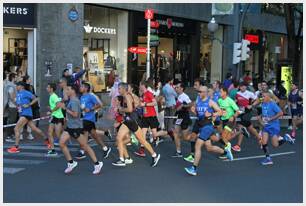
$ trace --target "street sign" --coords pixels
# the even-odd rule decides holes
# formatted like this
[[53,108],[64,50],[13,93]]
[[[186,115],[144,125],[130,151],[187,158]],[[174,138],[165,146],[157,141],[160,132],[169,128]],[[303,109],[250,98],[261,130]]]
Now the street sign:
[[147,48],[145,47],[129,47],[128,50],[129,52],[137,54],[146,54]]
[[160,41],[151,41],[150,44],[151,47],[156,47],[160,45]]
[[145,19],[153,19],[154,17],[154,11],[151,9],[146,9],[145,12]]
[[159,28],[160,24],[156,21],[151,21],[150,26],[153,28]]
[[259,35],[247,34],[245,34],[245,38],[243,39],[250,41],[251,43],[258,44],[259,42]]
[[159,36],[157,35],[151,35],[150,37],[150,41],[159,41]]

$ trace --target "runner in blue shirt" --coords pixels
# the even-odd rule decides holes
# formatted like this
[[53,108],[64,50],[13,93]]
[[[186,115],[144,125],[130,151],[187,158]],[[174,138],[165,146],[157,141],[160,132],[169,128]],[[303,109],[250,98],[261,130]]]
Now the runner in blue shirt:
[[262,112],[262,119],[264,123],[263,133],[262,140],[262,148],[266,156],[267,157],[263,160],[261,162],[262,165],[268,165],[273,164],[273,162],[270,156],[268,148],[268,138],[272,136],[271,144],[272,142],[273,147],[277,147],[281,145],[286,142],[289,142],[290,144],[294,144],[294,141],[289,134],[285,134],[283,138],[280,135],[280,124],[279,119],[283,114],[282,110],[279,107],[275,102],[271,100],[272,96],[271,92],[266,91],[261,95],[263,95]]
[[90,132],[91,137],[95,139],[98,145],[99,144],[103,150],[104,154],[104,158],[108,157],[111,150],[111,148],[106,146],[106,145],[101,138],[97,135],[95,122],[96,124],[96,119],[95,110],[96,110],[102,107],[101,103],[99,103],[97,99],[93,94],[89,93],[91,88],[90,84],[85,82],[86,83],[81,84],[80,91],[82,95],[80,99],[82,112],[83,116],[83,131],[86,138],[88,139],[88,135]]
[[20,139],[20,130],[27,124],[32,130],[32,131],[36,132],[39,136],[44,138],[47,145],[49,145],[47,136],[38,128],[36,126],[32,120],[33,120],[33,114],[31,106],[37,102],[38,98],[30,92],[26,90],[25,89],[26,84],[23,82],[19,82],[15,85],[17,85],[16,103],[19,114],[19,119],[14,129],[15,135],[15,145],[8,149],[7,152],[12,153],[19,153],[20,151],[19,145]]

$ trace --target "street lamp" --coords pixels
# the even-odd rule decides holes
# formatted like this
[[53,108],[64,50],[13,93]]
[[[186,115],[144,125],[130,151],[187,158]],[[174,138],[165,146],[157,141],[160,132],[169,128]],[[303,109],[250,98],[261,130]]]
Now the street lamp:
[[213,17],[208,24],[208,28],[209,32],[214,33],[218,30],[218,26],[219,26],[216,22],[214,17]]

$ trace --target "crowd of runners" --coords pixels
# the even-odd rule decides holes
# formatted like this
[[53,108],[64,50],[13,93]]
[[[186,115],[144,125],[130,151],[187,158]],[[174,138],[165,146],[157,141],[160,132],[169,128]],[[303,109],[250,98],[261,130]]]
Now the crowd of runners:
[[[292,134],[281,134],[279,118],[284,115],[285,109],[281,107],[281,101],[269,87],[266,81],[258,83],[256,92],[251,90],[249,82],[233,82],[228,85],[215,81],[212,85],[203,83],[199,78],[194,83],[194,90],[198,94],[194,102],[185,92],[186,86],[181,82],[168,78],[164,85],[155,82],[151,79],[140,82],[138,92],[133,85],[122,82],[118,84],[118,91],[112,102],[112,116],[115,121],[114,125],[115,131],[115,144],[113,148],[103,142],[104,136],[112,136],[108,131],[104,131],[98,126],[101,121],[98,114],[103,105],[101,101],[92,91],[92,85],[88,82],[78,82],[80,76],[64,74],[58,84],[49,83],[46,89],[49,94],[48,114],[50,118],[48,128],[48,133],[44,133],[33,121],[33,105],[37,104],[38,98],[29,90],[26,82],[22,81],[17,82],[14,74],[9,75],[7,85],[9,99],[8,104],[15,106],[18,113],[18,120],[14,129],[14,145],[6,151],[10,153],[22,152],[20,145],[21,131],[26,125],[43,139],[48,149],[46,156],[57,156],[55,146],[59,145],[67,161],[67,167],[64,173],[70,173],[78,164],[70,154],[68,142],[70,138],[74,138],[80,145],[80,151],[75,159],[82,159],[86,157],[85,152],[91,159],[94,165],[93,174],[99,174],[103,166],[102,158],[108,158],[111,152],[118,151],[118,158],[111,164],[122,167],[133,163],[128,147],[132,144],[139,146],[134,154],[144,158],[149,153],[152,159],[151,166],[156,167],[162,155],[156,152],[156,147],[168,137],[174,145],[173,158],[182,158],[191,163],[190,167],[183,168],[189,175],[196,175],[202,156],[201,152],[203,146],[210,152],[217,154],[220,159],[232,161],[234,157],[232,151],[239,152],[243,149],[242,144],[244,137],[254,137],[258,144],[258,149],[263,151],[266,157],[259,163],[263,165],[273,164],[269,151],[269,138],[273,147],[277,147],[287,142],[294,145],[297,126],[302,123],[303,97],[302,90],[298,89],[296,84],[292,84],[292,89],[288,98],[289,106],[292,116]],[[99,158],[88,143],[90,137],[94,139],[103,152],[103,157]],[[190,153],[183,157],[181,141],[190,141]],[[255,117],[255,124],[250,120]],[[238,143],[232,145],[233,141]]]

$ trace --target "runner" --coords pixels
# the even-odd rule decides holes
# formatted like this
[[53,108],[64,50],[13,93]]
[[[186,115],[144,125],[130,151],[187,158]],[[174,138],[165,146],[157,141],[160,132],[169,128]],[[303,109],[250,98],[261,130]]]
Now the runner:
[[176,151],[174,155],[171,156],[175,158],[178,157],[182,157],[181,148],[181,139],[188,139],[189,131],[189,126],[190,126],[192,122],[190,118],[189,109],[192,105],[192,102],[189,97],[185,92],[184,94],[185,86],[183,83],[178,83],[175,88],[178,95],[178,97],[176,105],[176,114],[178,118],[175,123],[174,138],[176,147]]
[[19,114],[19,119],[14,129],[15,135],[15,145],[11,147],[7,150],[7,152],[12,153],[19,153],[20,151],[19,145],[20,139],[20,131],[26,124],[35,132],[40,136],[44,138],[46,146],[47,144],[48,146],[48,139],[46,135],[38,128],[36,126],[32,120],[33,119],[33,115],[31,107],[34,104],[38,101],[38,98],[30,92],[25,90],[25,88],[26,84],[23,82],[19,82],[15,85],[17,86],[16,102]]
[[86,83],[83,83],[80,88],[80,91],[82,95],[80,99],[81,103],[81,107],[83,115],[83,129],[84,135],[88,142],[88,136],[90,132],[91,137],[96,141],[98,145],[100,145],[103,151],[104,155],[103,157],[106,158],[108,157],[110,152],[111,152],[111,148],[106,146],[102,139],[97,135],[95,122],[96,122],[95,110],[96,110],[102,107],[101,102],[99,103],[97,99],[94,95],[90,94],[90,84]]
[[67,161],[67,167],[65,170],[66,174],[70,173],[78,164],[77,162],[73,160],[66,144],[67,141],[72,137],[76,139],[80,145],[80,147],[84,149],[88,154],[91,158],[94,163],[94,169],[93,174],[99,174],[103,166],[103,161],[98,161],[94,152],[90,146],[88,145],[87,138],[83,135],[82,124],[80,117],[81,115],[81,109],[80,100],[76,97],[77,91],[76,86],[69,85],[67,89],[67,93],[69,97],[69,102],[67,106],[63,103],[61,104],[62,108],[66,111],[67,119],[67,127],[61,136],[60,141],[60,146],[63,153]]
[[292,84],[292,89],[289,95],[289,105],[291,110],[292,120],[292,132],[291,134],[292,138],[295,138],[296,136],[297,125],[301,124],[303,120],[303,105],[302,107],[303,100],[303,96],[302,94],[295,83]]
[[[227,156],[229,160],[232,160],[233,158],[230,148],[225,149],[221,149],[221,148],[217,146],[213,146],[211,143],[210,137],[215,134],[215,130],[212,123],[212,116],[222,115],[222,112],[218,105],[208,97],[208,88],[205,86],[201,86],[199,89],[199,98],[196,104],[196,111],[194,108],[193,111],[198,117],[198,124],[200,133],[199,137],[196,141],[195,154],[195,159],[192,167],[184,168],[186,172],[191,175],[197,175],[197,168],[199,164],[202,155],[200,150],[204,144],[208,152],[212,152]],[[216,111],[216,113],[213,112]]]
[[[235,120],[240,113],[239,114],[239,109],[235,102],[229,97],[228,96],[228,91],[225,87],[221,87],[221,99],[220,97],[218,101],[219,107],[223,110],[223,114],[221,117],[222,124],[223,130],[221,134],[221,138],[220,141],[224,146],[225,150],[230,150],[231,148],[231,143],[229,142],[233,137],[233,130],[235,126]],[[225,159],[226,157],[227,156],[223,155],[219,157],[222,159]]]
[[159,161],[161,155],[156,153],[151,146],[146,140],[138,124],[135,119],[137,119],[138,114],[135,112],[135,108],[133,108],[133,99],[132,95],[128,91],[128,83],[119,83],[119,92],[124,98],[124,107],[119,108],[120,113],[124,114],[124,121],[120,127],[117,136],[117,142],[119,154],[119,159],[111,164],[118,166],[126,166],[126,164],[130,164],[133,162],[129,156],[126,148],[126,144],[130,142],[130,138],[127,136],[130,131],[134,133],[141,144],[148,150],[152,157],[152,162],[150,166],[155,167]]
[[64,123],[64,116],[61,109],[61,100],[57,95],[55,92],[56,90],[56,84],[52,83],[49,83],[47,87],[47,91],[50,95],[49,100],[49,106],[50,112],[46,113],[49,115],[51,114],[51,117],[49,123],[48,132],[49,142],[51,147],[48,149],[50,149],[47,154],[47,156],[57,156],[57,154],[54,148],[54,130],[55,132],[56,137],[60,137],[63,129]]
[[294,140],[291,138],[289,134],[285,134],[283,138],[281,137],[280,136],[280,124],[279,119],[283,114],[283,113],[277,104],[273,101],[270,99],[274,96],[268,91],[264,91],[263,94],[262,113],[262,117],[264,124],[262,142],[262,149],[264,152],[266,156],[266,158],[261,161],[262,166],[263,165],[268,165],[273,164],[273,162],[270,156],[268,148],[268,140],[270,136],[272,138],[271,142],[273,146],[274,147],[278,147],[284,143],[289,142],[290,144],[294,144]]
[[256,130],[253,126],[251,122],[252,115],[252,109],[255,105],[253,103],[257,98],[255,94],[247,90],[248,83],[244,82],[240,84],[240,90],[237,94],[236,96],[237,104],[239,108],[243,113],[239,116],[240,120],[238,123],[239,128],[241,129],[243,133],[238,136],[238,141],[236,145],[231,148],[235,151],[238,152],[242,151],[241,150],[241,146],[243,139],[244,136],[248,138],[250,137],[250,133],[256,137],[259,143],[261,139],[261,138],[257,131]]

